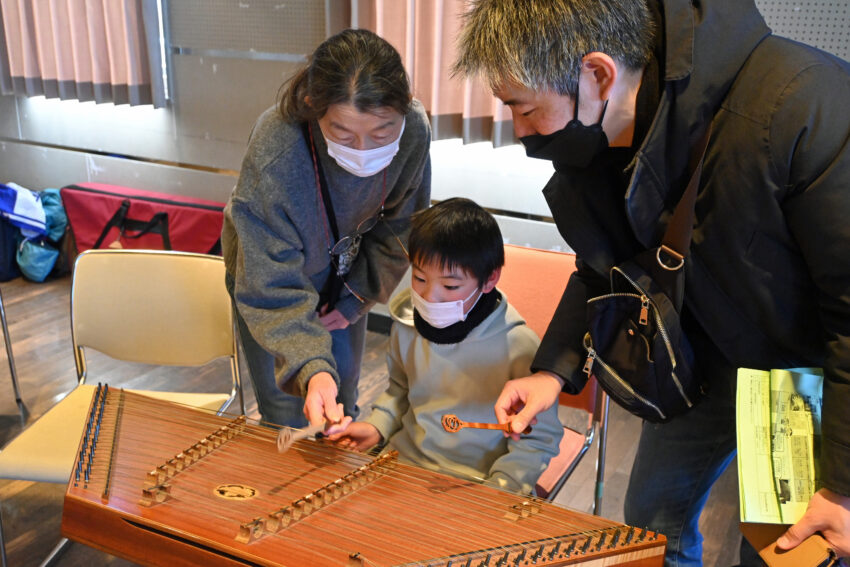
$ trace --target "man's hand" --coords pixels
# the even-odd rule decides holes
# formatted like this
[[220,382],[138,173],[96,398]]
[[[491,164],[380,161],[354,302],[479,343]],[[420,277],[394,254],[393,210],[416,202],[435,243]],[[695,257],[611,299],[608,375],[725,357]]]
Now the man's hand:
[[365,422],[352,422],[345,430],[335,434],[329,435],[329,440],[335,442],[342,447],[359,451],[366,451],[382,441],[382,437],[375,426]]
[[509,435],[515,440],[519,440],[519,434],[529,426],[537,422],[536,415],[546,410],[557,402],[562,386],[561,379],[548,372],[538,372],[530,376],[511,380],[506,383],[495,405],[495,414],[499,423],[506,423],[510,421],[512,431]]
[[824,487],[813,495],[803,516],[798,522],[790,527],[777,541],[778,547],[785,550],[792,549],[798,545],[806,538],[816,532],[821,533],[839,557],[850,557],[850,497],[840,495]]
[[332,376],[326,372],[320,372],[309,378],[308,388],[303,411],[311,426],[320,426],[327,422],[334,424],[342,423],[343,418],[343,406],[335,401],[338,391],[336,384]]
[[323,305],[319,311],[319,319],[322,324],[328,331],[332,331],[346,328],[349,324],[349,322],[339,311],[335,309],[327,313],[327,305]]

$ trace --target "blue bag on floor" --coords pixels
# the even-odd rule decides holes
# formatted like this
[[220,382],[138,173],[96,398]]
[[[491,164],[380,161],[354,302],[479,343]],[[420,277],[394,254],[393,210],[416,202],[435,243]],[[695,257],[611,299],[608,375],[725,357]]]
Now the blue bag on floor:
[[68,223],[68,218],[64,208],[59,190],[54,188],[47,188],[40,192],[41,200],[45,214],[45,226],[47,233],[46,235],[47,239],[54,243],[58,243],[65,234]]
[[53,247],[42,238],[32,239],[27,238],[21,241],[16,254],[17,263],[21,272],[28,279],[37,282],[43,282],[47,276],[52,270],[59,256],[59,250]]

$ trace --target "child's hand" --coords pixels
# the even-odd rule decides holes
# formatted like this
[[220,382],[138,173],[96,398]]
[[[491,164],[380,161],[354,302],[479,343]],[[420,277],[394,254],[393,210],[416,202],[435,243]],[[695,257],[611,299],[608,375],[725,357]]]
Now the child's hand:
[[353,421],[350,416],[345,416],[340,422],[332,424],[321,433],[326,437],[330,437],[337,434],[344,432]]
[[352,422],[345,430],[328,436],[329,440],[344,448],[360,451],[366,451],[381,442],[382,437],[378,430],[371,424],[364,422]]

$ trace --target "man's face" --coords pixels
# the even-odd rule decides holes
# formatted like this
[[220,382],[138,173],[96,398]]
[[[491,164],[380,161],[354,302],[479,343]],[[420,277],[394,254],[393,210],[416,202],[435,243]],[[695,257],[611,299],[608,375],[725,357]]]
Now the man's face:
[[502,83],[493,90],[494,95],[511,109],[515,133],[518,138],[534,134],[549,134],[562,129],[572,117],[574,102],[572,98],[549,91],[539,92],[511,83]]

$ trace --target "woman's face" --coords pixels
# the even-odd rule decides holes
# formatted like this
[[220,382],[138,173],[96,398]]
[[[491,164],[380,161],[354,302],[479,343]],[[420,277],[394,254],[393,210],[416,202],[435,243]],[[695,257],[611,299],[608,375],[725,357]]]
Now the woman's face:
[[325,138],[347,147],[358,150],[368,150],[387,145],[393,142],[399,137],[403,123],[403,116],[391,107],[383,107],[367,112],[360,112],[350,103],[330,105],[324,116],[318,120],[320,127]]

